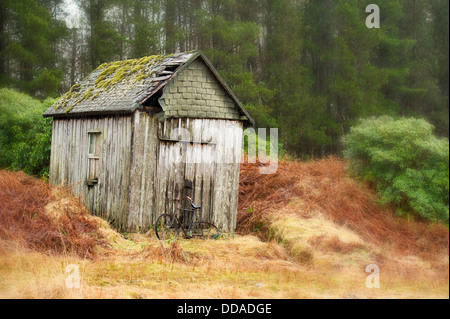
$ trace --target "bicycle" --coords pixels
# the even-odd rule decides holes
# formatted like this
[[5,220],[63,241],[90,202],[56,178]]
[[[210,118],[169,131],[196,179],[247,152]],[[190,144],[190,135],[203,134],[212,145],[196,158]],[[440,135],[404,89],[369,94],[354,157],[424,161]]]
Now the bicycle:
[[[160,216],[155,225],[155,231],[156,235],[159,240],[171,240],[177,238],[181,229],[187,239],[217,239],[220,233],[217,226],[209,222],[200,221],[198,217],[198,213],[203,207],[195,205],[190,197],[185,198],[190,201],[191,210],[181,209],[182,208],[177,209],[172,213],[167,213]],[[181,211],[181,219],[177,216],[177,211]],[[176,199],[172,199],[174,202],[183,200]]]

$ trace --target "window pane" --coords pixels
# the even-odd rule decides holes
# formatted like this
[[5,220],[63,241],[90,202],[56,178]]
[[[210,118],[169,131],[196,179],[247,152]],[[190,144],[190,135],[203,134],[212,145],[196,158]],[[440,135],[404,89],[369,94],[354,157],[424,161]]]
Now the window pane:
[[89,154],[92,155],[93,155],[95,151],[96,137],[97,134],[93,134],[91,132],[89,135]]
[[100,155],[100,151],[101,143],[100,144],[101,138],[101,134],[99,133],[89,133],[89,155],[98,156]]

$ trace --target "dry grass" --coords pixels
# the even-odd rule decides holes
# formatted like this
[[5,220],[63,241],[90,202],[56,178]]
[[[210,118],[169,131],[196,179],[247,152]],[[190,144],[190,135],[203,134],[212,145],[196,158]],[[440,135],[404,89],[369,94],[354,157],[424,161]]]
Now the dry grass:
[[[215,241],[183,240],[162,244],[152,235],[129,234],[125,237],[111,229],[107,223],[97,218],[88,216],[78,200],[69,195],[65,189],[54,188],[18,173],[0,172],[0,276],[0,298],[220,298],[298,299],[303,298],[449,298],[449,285],[448,228],[419,221],[407,221],[394,216],[391,210],[376,205],[373,192],[345,176],[345,163],[335,158],[311,163],[284,162],[276,175],[258,175],[258,165],[242,165],[239,210],[239,235],[229,234]],[[381,289],[366,288],[366,266],[377,263],[381,271]],[[81,289],[66,288],[66,267],[72,264],[79,266],[81,273]],[[35,244],[36,234],[43,234],[48,229],[54,237],[47,235],[42,238],[54,239]],[[69,224],[82,223],[84,228],[72,227],[78,233],[60,232]],[[84,240],[93,245],[88,247],[78,243]],[[44,225],[49,228],[36,227],[32,222]]]
[[359,250],[364,250],[366,246],[359,236],[353,232],[342,227],[336,225],[319,214],[314,217],[306,219],[301,219],[294,215],[283,215],[273,220],[269,230],[269,238],[274,239],[285,246],[291,256],[299,262],[308,263],[312,262],[315,256],[319,256],[318,252],[350,253]]
[[[448,227],[419,220],[408,220],[395,216],[393,209],[377,204],[375,193],[367,187],[348,177],[345,168],[347,162],[334,158],[330,158],[309,163],[304,163],[292,161],[279,163],[279,171],[273,175],[259,175],[259,164],[242,165],[241,172],[240,197],[238,219],[238,232],[243,235],[248,234],[256,234],[263,240],[275,239],[286,248],[290,256],[302,263],[334,272],[339,271],[356,273],[370,264],[377,264],[383,271],[385,282],[411,287],[412,291],[421,291],[415,285],[425,279],[431,287],[426,287],[430,293],[437,286],[448,295],[449,259],[449,232]],[[348,280],[348,276],[342,276]]]
[[73,264],[80,263],[81,259],[77,258],[52,255],[45,254],[30,250],[4,241],[0,241],[0,299],[6,298],[19,299],[73,299],[82,297],[81,291],[68,289],[66,286],[66,281],[67,275],[65,270],[68,265]]
[[247,234],[253,233],[257,228],[262,239],[268,237],[271,221],[277,215],[294,214],[305,220],[318,213],[328,218],[334,223],[352,230],[360,237],[367,242],[376,245],[389,245],[397,254],[408,255],[417,255],[428,260],[439,259],[442,254],[448,253],[449,243],[449,234],[448,227],[438,224],[432,224],[422,221],[412,221],[397,217],[391,209],[377,204],[374,192],[367,187],[348,177],[345,168],[347,162],[334,158],[330,158],[309,163],[304,163],[292,161],[279,163],[279,168],[277,173],[273,175],[259,175],[259,164],[251,164],[243,165],[241,171],[240,196],[238,218],[238,233]]
[[[0,170],[0,240],[12,241],[23,247],[47,253],[68,254],[75,254],[84,258],[92,258],[95,254],[95,248],[99,246],[107,246],[108,242],[100,231],[100,221],[90,217],[83,205],[65,189],[61,188],[54,189],[43,181],[28,176],[21,172],[15,173]],[[61,199],[65,199],[65,203],[61,203]],[[60,195],[54,195],[55,191]],[[51,206],[47,207],[51,202]]]
[[[196,263],[187,263],[183,261],[168,262],[155,255],[145,255],[146,247],[142,246],[143,242],[130,242],[127,250],[117,250],[95,260],[85,260],[78,258],[45,255],[40,253],[20,252],[0,256],[0,298],[124,298],[184,298],[188,299],[209,298],[223,299],[234,298],[286,299],[311,298],[448,298],[448,284],[436,277],[427,263],[413,258],[401,260],[402,270],[381,267],[381,288],[376,290],[366,289],[365,282],[367,275],[364,271],[367,261],[357,259],[358,255],[336,253],[325,259],[319,259],[310,264],[300,263],[286,253],[282,245],[275,242],[266,243],[253,236],[237,236],[210,242],[196,241],[181,241],[177,243],[184,253],[193,253],[201,257],[201,261]],[[81,289],[69,289],[64,285],[66,276],[65,269],[70,264],[79,265],[81,273]],[[156,240],[148,238],[146,242],[147,247],[160,245]],[[416,269],[421,268],[419,273],[405,273],[410,268]],[[405,271],[404,276],[398,276],[398,271]],[[418,276],[426,276],[427,280],[419,280]],[[344,264],[352,260],[353,264]]]

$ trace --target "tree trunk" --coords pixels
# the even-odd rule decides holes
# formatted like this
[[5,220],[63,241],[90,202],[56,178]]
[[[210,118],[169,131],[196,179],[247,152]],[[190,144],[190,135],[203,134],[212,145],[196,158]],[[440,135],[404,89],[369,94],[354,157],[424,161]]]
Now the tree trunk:
[[6,11],[6,7],[4,1],[1,1],[0,4],[0,76],[2,77],[6,72],[5,59],[4,55],[4,51],[6,47],[6,39],[5,32],[6,18],[7,16]]
[[70,84],[71,88],[74,84],[75,86],[76,78],[76,70],[77,66],[76,64],[77,60],[77,56],[78,50],[77,51],[78,41],[78,31],[76,27],[72,28],[72,38],[71,57],[71,61],[70,80]]
[[174,53],[176,50],[176,38],[175,40],[176,34],[176,0],[167,0],[165,7],[165,33],[166,37],[165,50],[166,54]]

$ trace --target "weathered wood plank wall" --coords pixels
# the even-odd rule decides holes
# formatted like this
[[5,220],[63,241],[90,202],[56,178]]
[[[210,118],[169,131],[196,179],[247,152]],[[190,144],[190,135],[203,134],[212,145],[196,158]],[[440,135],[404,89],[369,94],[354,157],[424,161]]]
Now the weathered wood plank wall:
[[[222,231],[234,231],[236,226],[237,202],[239,179],[239,167],[242,142],[242,123],[238,121],[199,119],[171,119],[159,124],[154,116],[143,113],[136,113],[134,120],[135,133],[133,140],[133,156],[131,172],[130,207],[128,222],[131,229],[136,230],[146,228],[152,225],[160,215],[166,212],[172,212],[176,207],[180,207],[183,203],[174,203],[172,199],[182,198],[187,195],[191,195],[195,203],[202,206],[202,219],[212,221],[218,225]],[[193,190],[185,189],[185,180],[193,181]],[[188,141],[193,143],[177,143],[177,141]]]
[[[55,119],[53,125],[52,148],[50,168],[50,182],[54,185],[64,184],[70,186],[73,193],[83,199],[86,205],[93,214],[114,222],[117,228],[123,229],[127,228],[128,200],[129,192],[132,131],[131,116],[114,116],[116,117],[98,118],[63,119]],[[86,186],[85,182],[88,178],[88,149],[89,145],[88,132],[97,131],[101,132],[101,154],[99,164],[99,183],[91,187]]]
[[156,117],[142,112],[136,112],[133,117],[133,126],[134,130],[132,142],[132,150],[130,190],[129,191],[130,196],[128,219],[128,229],[132,231],[141,230],[154,224],[157,213],[155,203],[156,195],[157,166],[159,142],[157,134],[158,124]]
[[[55,119],[53,126],[52,151],[50,170],[50,182],[55,185],[65,184],[71,186],[74,194],[81,197],[93,214],[114,222],[115,226],[123,230],[143,230],[154,224],[158,216],[175,208],[171,198],[181,198],[186,195],[191,195],[195,203],[203,206],[202,219],[214,221],[222,231],[234,231],[236,224],[240,156],[242,144],[242,122],[225,120],[195,119],[171,119],[159,124],[156,116],[141,112],[135,112],[134,116],[122,116],[92,119]],[[95,186],[89,187],[85,185],[88,175],[88,151],[89,143],[88,134],[91,130],[101,132],[101,153],[99,165],[99,181]],[[185,180],[193,181],[193,191],[185,190]],[[176,143],[181,140],[194,143]]]

